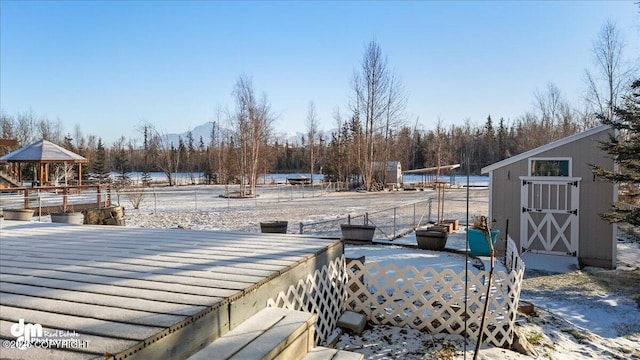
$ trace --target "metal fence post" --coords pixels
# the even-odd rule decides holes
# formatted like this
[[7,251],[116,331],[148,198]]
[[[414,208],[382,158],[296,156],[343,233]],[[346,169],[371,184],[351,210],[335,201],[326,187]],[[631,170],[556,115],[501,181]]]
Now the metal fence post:
[[38,219],[39,223],[41,221],[42,211],[42,202],[41,197],[40,190],[39,188],[37,192],[38,202],[38,206],[39,212]]
[[396,221],[397,211],[397,207],[394,207],[393,210],[394,210],[393,221],[393,236],[395,239],[396,233]]
[[300,222],[299,225],[299,233],[302,234],[303,234],[304,228],[303,222]]
[[158,213],[157,212],[157,195],[156,190],[157,189],[153,188],[154,196],[154,214]]
[[416,220],[416,203],[414,203],[413,206],[413,226],[416,227],[417,227]]

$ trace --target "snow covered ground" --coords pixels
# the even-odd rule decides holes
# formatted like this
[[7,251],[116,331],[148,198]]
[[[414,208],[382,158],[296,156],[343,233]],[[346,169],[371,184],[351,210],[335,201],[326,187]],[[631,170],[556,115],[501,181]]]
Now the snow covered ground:
[[[618,270],[587,268],[560,274],[547,273],[537,270],[527,270],[521,297],[534,303],[536,312],[529,316],[522,316],[519,322],[521,332],[534,346],[539,358],[566,359],[640,359],[640,242],[629,240],[618,244]],[[132,202],[124,195],[120,196],[120,203],[125,206],[127,226],[173,228],[178,227],[198,229],[247,231],[258,232],[260,221],[289,220],[289,233],[297,233],[299,222],[332,221],[338,234],[339,225],[348,214],[361,215],[366,212],[373,212],[436,197],[433,191],[397,191],[376,193],[332,192],[313,191],[285,186],[273,187],[265,186],[258,189],[258,197],[254,199],[230,199],[219,197],[229,189],[213,186],[183,186],[185,187],[155,189],[155,193],[146,193],[138,210],[132,208]],[[465,340],[460,336],[427,333],[406,328],[396,328],[385,326],[371,326],[360,336],[342,334],[336,347],[364,353],[367,359],[460,359],[473,357],[474,342],[465,345]],[[347,246],[347,256],[366,253],[366,261],[391,262],[417,266],[437,266],[437,260],[464,266],[464,256],[450,253],[436,253],[396,246],[403,243],[415,243],[415,237],[408,236],[394,241],[394,247],[357,248]],[[484,189],[471,189],[468,203],[465,189],[447,190],[444,210],[446,218],[466,222],[468,205],[470,216],[486,214],[488,207],[488,191]],[[533,358],[508,350],[483,346],[480,359],[529,359]],[[450,237],[447,247],[464,248],[463,235]],[[433,210],[435,217],[436,205],[434,201]]]

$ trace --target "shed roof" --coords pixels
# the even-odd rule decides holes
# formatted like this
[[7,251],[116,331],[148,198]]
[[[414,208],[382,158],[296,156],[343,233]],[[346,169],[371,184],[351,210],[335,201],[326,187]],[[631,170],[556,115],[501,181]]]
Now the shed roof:
[[481,174],[487,174],[494,170],[514,163],[542,153],[578,140],[589,137],[602,132],[612,129],[612,127],[608,125],[600,125],[587,130],[583,131],[541,146],[519,154],[482,168],[481,170]]
[[59,146],[49,141],[43,139],[30,145],[23,147],[1,157],[0,159],[9,162],[41,162],[45,163],[66,162],[83,163],[87,162],[87,159],[81,156]]

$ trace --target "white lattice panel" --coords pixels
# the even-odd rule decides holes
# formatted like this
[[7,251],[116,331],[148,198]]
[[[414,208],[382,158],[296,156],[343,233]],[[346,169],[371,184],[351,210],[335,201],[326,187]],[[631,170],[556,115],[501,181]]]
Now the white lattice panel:
[[518,271],[523,270],[525,265],[519,255],[518,248],[514,240],[509,236],[508,237],[507,244],[506,261],[505,261],[507,269],[518,272]]
[[[270,300],[267,305],[317,313],[319,318],[316,327],[316,345],[324,342],[335,327],[339,316],[345,308],[366,314],[372,323],[399,326],[407,325],[416,329],[426,329],[433,334],[443,333],[464,334],[466,317],[467,335],[477,338],[486,292],[486,283],[489,271],[468,272],[466,312],[465,307],[465,272],[456,273],[451,270],[436,271],[430,268],[419,270],[413,267],[398,268],[394,265],[382,267],[376,263],[365,264],[353,262],[347,267],[344,256],[303,279],[275,298]],[[495,272],[492,284],[485,336],[488,341],[498,346],[511,342],[524,271],[524,263],[518,255],[516,244],[508,238],[506,264],[509,272]]]
[[276,298],[268,301],[267,306],[274,306],[289,309],[311,312],[317,314],[318,318],[315,329],[315,343],[320,344],[324,342],[335,328],[339,317],[343,310],[347,291],[346,286],[345,256],[331,262],[320,270],[316,270],[313,275],[309,275],[304,279],[299,280],[297,284],[289,287],[286,292],[280,292]]
[[[364,264],[352,262],[347,269],[349,291],[346,305],[348,309],[366,314],[372,323],[399,326],[409,326],[416,329],[427,329],[431,334],[440,333],[464,334],[466,318],[467,334],[477,339],[486,293],[486,283],[490,272],[486,271],[456,273],[447,269],[439,271],[429,268],[419,270],[411,266],[400,269],[393,264],[383,267],[375,263]],[[488,341],[499,346],[512,341],[520,290],[524,267],[516,252],[509,254],[515,267],[507,273],[501,271],[495,272],[489,299],[489,311],[487,315],[487,328],[485,335]],[[465,312],[465,280],[467,280],[467,299]]]

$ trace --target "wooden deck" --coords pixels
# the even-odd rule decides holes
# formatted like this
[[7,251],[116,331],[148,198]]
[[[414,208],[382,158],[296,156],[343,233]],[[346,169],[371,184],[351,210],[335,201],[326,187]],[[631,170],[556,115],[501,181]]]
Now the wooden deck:
[[[266,306],[266,301],[298,280],[342,254],[343,248],[339,240],[295,235],[202,231],[174,229],[152,229],[4,221],[0,220],[0,337],[5,340],[0,348],[0,358],[46,359],[115,359],[184,358],[241,323]],[[68,342],[48,342],[49,349],[31,347],[24,350],[8,347],[15,338],[10,329],[21,319],[27,324],[41,325],[45,336]]]

